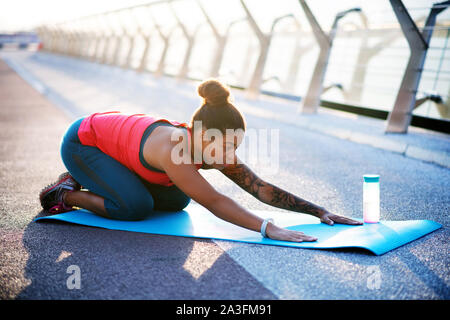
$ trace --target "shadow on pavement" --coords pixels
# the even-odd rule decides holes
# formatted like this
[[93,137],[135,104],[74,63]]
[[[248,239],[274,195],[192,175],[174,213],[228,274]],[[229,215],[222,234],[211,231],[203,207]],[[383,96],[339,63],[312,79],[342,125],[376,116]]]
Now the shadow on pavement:
[[[16,299],[278,299],[275,295],[265,288],[217,246],[212,241],[111,230],[48,221],[46,222],[32,222],[26,227],[23,238],[23,244],[29,255],[25,269],[25,277],[31,280],[31,284],[18,295]],[[68,289],[67,280],[75,273],[68,266],[78,266],[80,273],[80,289]]]

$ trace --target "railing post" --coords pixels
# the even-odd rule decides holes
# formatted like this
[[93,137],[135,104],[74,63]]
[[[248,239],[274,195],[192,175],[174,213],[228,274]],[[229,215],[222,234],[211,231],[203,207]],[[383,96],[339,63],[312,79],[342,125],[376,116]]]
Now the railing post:
[[362,41],[351,80],[350,87],[346,95],[352,102],[359,103],[361,100],[362,93],[367,71],[367,66],[372,58],[373,58],[399,37],[399,33],[394,31],[386,34],[384,39],[373,45],[369,46],[370,35],[368,34],[368,30],[367,26],[364,26],[364,32],[361,36],[361,41]]
[[105,45],[103,46],[103,50],[102,54],[101,63],[107,64],[109,62],[108,60],[109,52],[111,49],[111,44],[114,39],[115,35],[114,36],[114,31],[111,27],[111,25],[109,21],[109,14],[108,13],[104,15],[104,18],[106,22],[106,24],[110,31],[107,35],[105,41]]
[[313,14],[304,0],[300,0],[300,4],[305,12],[306,17],[310,24],[315,38],[319,46],[320,51],[307,92],[302,102],[302,113],[316,113],[320,102],[320,98],[323,88],[323,82],[331,46],[331,40],[324,32],[318,23]]
[[262,32],[243,0],[239,0],[245,12],[251,28],[257,37],[260,45],[260,51],[255,68],[253,73],[249,84],[247,88],[247,98],[256,98],[260,92],[260,88],[263,82],[263,78],[264,70],[266,63],[269,51],[271,41],[274,31],[275,26],[278,22],[284,18],[289,17],[293,17],[291,13],[277,18],[273,21],[270,33],[266,34]]
[[233,21],[228,24],[225,34],[221,34],[201,3],[200,0],[196,0],[208,24],[213,32],[215,38],[217,42],[217,45],[214,56],[212,60],[211,67],[209,73],[209,77],[218,77],[220,72],[221,64],[223,59],[225,48],[228,38],[230,29],[232,25],[245,19],[238,19]]
[[39,28],[39,29],[42,34],[43,40],[43,44],[42,48],[43,50],[51,52],[51,50],[53,39],[51,32],[50,27],[45,25],[41,25]]
[[64,54],[65,53],[65,49],[67,46],[67,33],[60,25],[56,27],[57,39],[56,52],[60,54]]
[[46,51],[50,51],[49,48],[51,41],[49,35],[49,31],[47,27],[42,25],[41,25],[36,28],[36,31],[38,35],[38,36],[41,40],[43,45],[42,48],[42,49]]
[[90,47],[91,33],[85,30],[86,29],[81,29],[79,33],[79,47],[77,51],[78,56],[82,58],[86,58],[87,55]]
[[300,63],[303,56],[310,51],[313,47],[312,42],[306,45],[302,45],[301,29],[301,25],[297,19],[293,16],[292,16],[296,30],[295,29],[296,34],[295,39],[294,49],[289,63],[288,74],[285,80],[281,82],[285,90],[290,93],[294,92],[297,80],[297,75],[298,77]]
[[152,15],[152,19],[154,23],[155,28],[157,31],[161,39],[164,43],[163,49],[160,58],[157,68],[154,73],[155,78],[156,77],[160,77],[165,74],[164,73],[165,65],[165,61],[170,43],[170,37],[175,29],[170,30],[169,34],[165,35],[161,28],[154,17]]
[[255,98],[259,93],[260,87],[262,83],[262,80],[264,69],[268,54],[268,50],[270,45],[271,35],[264,34],[259,27],[250,12],[243,0],[239,0],[245,12],[251,28],[257,37],[260,45],[260,53],[252,76],[249,84],[247,88],[247,98]]
[[74,39],[72,49],[72,56],[76,57],[80,57],[83,49],[84,33],[82,29],[78,26],[75,24],[73,28],[74,32],[73,30]]
[[59,31],[58,27],[53,25],[50,29],[51,33],[52,40],[51,41],[51,47],[50,51],[53,53],[58,53],[59,43]]
[[142,33],[143,39],[144,37],[145,45],[144,50],[142,55],[140,63],[138,69],[139,72],[142,72],[146,70],[148,62],[148,58],[150,47],[151,39],[151,35],[146,35]]
[[68,35],[66,30],[65,30],[60,26],[58,26],[58,35],[57,39],[58,39],[57,49],[57,53],[61,54],[65,54],[66,53],[66,49],[68,45]]
[[67,37],[68,41],[68,44],[66,48],[66,54],[71,55],[69,56],[74,56],[76,41],[77,36],[76,31],[72,29],[69,27],[67,33],[68,31],[69,36]]
[[61,48],[60,53],[63,54],[70,54],[68,53],[70,46],[70,41],[71,36],[70,31],[69,29],[68,31],[66,27],[62,27],[61,30],[60,34],[61,44]]
[[338,13],[335,18],[329,34],[327,35],[322,29],[309,8],[305,0],[298,0],[305,13],[307,19],[312,29],[313,34],[320,48],[320,52],[317,60],[309,86],[306,94],[301,104],[301,112],[307,114],[316,113],[320,103],[320,99],[323,89],[323,85],[333,42],[337,31],[338,21],[348,13],[357,11],[360,12],[361,8],[355,8]]
[[189,70],[189,65],[190,59],[194,45],[195,41],[195,37],[199,27],[198,25],[195,30],[191,35],[189,31],[188,31],[186,27],[181,21],[171,4],[172,3],[169,3],[169,7],[171,12],[175,18],[177,22],[177,26],[178,25],[182,31],[182,32],[188,43],[185,54],[184,56],[182,65],[177,76],[177,80],[179,81],[186,78],[188,74]]
[[104,35],[102,32],[100,32],[94,31],[94,46],[92,52],[92,54],[87,58],[92,61],[97,61],[99,52],[100,44]]
[[450,1],[443,2],[434,4],[427,18],[423,32],[421,33],[412,19],[401,0],[390,0],[391,5],[397,18],[410,49],[410,55],[406,69],[392,110],[389,114],[386,127],[385,132],[396,133],[407,133],[408,127],[411,121],[413,109],[415,105],[416,95],[431,37],[436,20],[436,16],[450,5]]
[[210,77],[218,77],[222,60],[227,38],[226,36],[221,35],[219,31],[207,13],[203,6],[199,0],[197,0],[197,4],[198,4],[208,24],[213,32],[215,38],[217,42],[216,50],[212,61],[211,68],[209,72]]
[[[126,32],[126,28],[123,25],[123,20],[120,19],[120,33],[116,35],[117,40],[112,62],[111,64],[121,67],[120,58],[120,54],[122,50],[122,46],[123,44],[124,38],[128,37]],[[120,18],[122,13],[123,12],[118,12]]]
[[93,35],[91,31],[84,30],[83,33],[82,43],[82,47],[80,53],[81,57],[84,58],[88,58],[90,53],[90,47],[91,49]]
[[73,40],[71,48],[71,55],[75,57],[77,57],[79,56],[79,52],[81,47],[82,31],[75,25],[72,30]]
[[[100,21],[102,25],[99,42],[95,55],[95,61],[99,63],[103,63],[106,50],[106,48],[108,45],[110,33],[108,29],[108,26],[106,22],[105,24],[105,15],[101,15],[99,18],[99,22]],[[102,44],[100,47],[100,43]]]
[[[130,42],[129,48],[127,54],[124,64],[126,67],[132,69],[132,56],[135,49],[136,37],[136,36],[141,34],[141,31],[139,23],[137,19],[134,19],[136,26],[137,26],[136,31],[133,35],[129,33],[126,31],[129,36]],[[130,9],[130,15],[133,15],[133,9]]]
[[148,62],[148,57],[150,49],[151,35],[146,35],[142,34],[145,42],[145,46],[144,49],[140,62],[138,69],[139,72],[142,72],[146,70]]
[[[145,44],[144,50],[142,55],[140,61],[137,71],[142,72],[146,70],[148,61],[148,57],[150,48],[151,38],[151,34],[150,32],[147,36],[143,31],[142,27],[139,23],[138,26],[138,33],[140,33],[144,40]],[[148,13],[149,8],[144,6],[144,11],[145,9]]]

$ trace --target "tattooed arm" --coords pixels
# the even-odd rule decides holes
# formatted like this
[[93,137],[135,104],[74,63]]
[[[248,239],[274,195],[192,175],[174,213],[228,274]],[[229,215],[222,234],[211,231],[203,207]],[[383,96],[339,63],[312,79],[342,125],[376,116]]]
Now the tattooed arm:
[[249,167],[244,164],[234,164],[224,168],[221,172],[246,191],[261,201],[272,206],[292,211],[310,214],[321,219],[322,222],[332,225],[335,223],[352,224],[361,224],[360,222],[336,215],[332,214],[325,209],[306,200],[300,198],[282,189],[259,178]]
[[251,169],[244,164],[236,164],[224,168],[221,172],[243,189],[261,201],[272,206],[288,210],[310,214],[317,217],[325,210],[323,208],[296,196],[259,178]]

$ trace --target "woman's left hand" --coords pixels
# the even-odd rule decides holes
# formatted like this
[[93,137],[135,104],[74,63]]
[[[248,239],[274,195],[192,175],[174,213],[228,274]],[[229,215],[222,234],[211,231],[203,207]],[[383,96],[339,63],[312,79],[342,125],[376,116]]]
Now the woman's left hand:
[[329,225],[334,225],[334,223],[352,225],[361,225],[364,223],[352,219],[337,215],[331,213],[325,210],[323,213],[319,214],[320,221]]

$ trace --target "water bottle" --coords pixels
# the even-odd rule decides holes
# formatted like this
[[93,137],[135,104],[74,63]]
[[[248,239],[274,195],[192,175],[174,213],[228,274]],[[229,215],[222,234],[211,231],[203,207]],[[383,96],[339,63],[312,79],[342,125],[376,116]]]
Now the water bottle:
[[371,174],[367,174],[363,176],[363,217],[364,223],[378,223],[380,218],[380,192],[379,175]]

